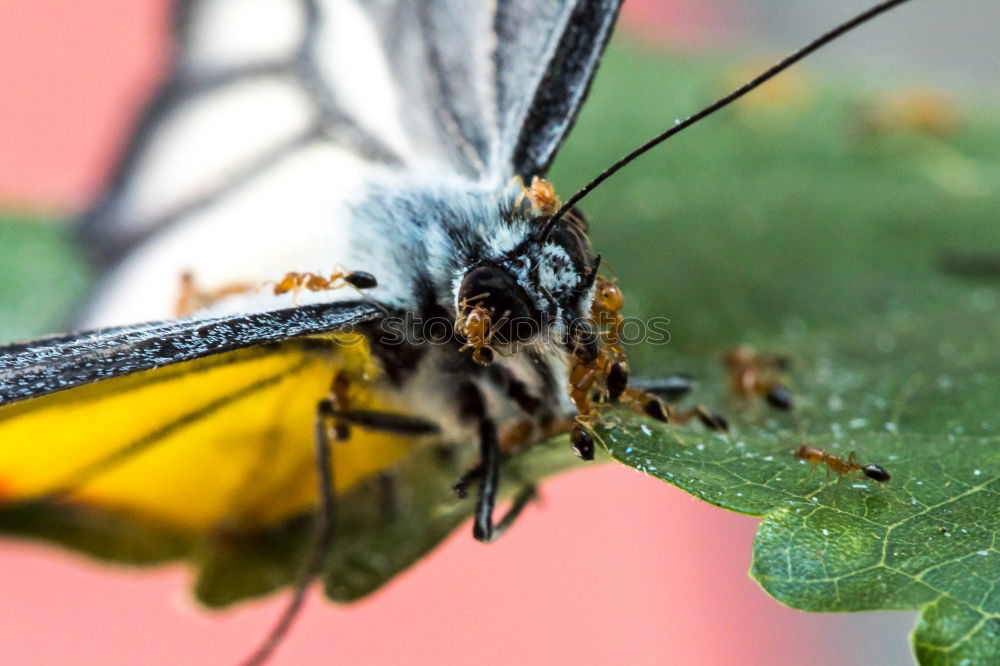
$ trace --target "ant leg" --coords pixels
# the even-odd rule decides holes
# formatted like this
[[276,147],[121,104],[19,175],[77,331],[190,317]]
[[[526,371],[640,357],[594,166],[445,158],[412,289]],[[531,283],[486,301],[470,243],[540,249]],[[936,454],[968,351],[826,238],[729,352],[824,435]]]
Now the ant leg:
[[515,186],[519,188],[520,192],[514,204],[515,209],[519,209],[523,201],[528,195],[528,189],[520,175],[513,176],[506,186],[510,187]]
[[336,521],[332,460],[328,424],[335,415],[332,403],[328,398],[318,403],[315,425],[315,458],[318,481],[319,506],[317,510],[312,543],[303,568],[295,585],[292,597],[261,645],[243,662],[243,666],[259,666],[265,663],[287,634],[302,608],[309,586],[320,573],[333,541]]

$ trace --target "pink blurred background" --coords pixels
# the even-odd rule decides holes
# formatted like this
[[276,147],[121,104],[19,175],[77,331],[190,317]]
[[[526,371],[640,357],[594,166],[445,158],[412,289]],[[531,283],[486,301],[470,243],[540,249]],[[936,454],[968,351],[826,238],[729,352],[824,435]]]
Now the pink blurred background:
[[[686,664],[865,663],[866,646],[856,618],[807,615],[784,608],[768,598],[746,574],[756,520],[712,508],[667,485],[623,468],[605,466],[560,477],[544,487],[544,502],[530,508],[514,530],[497,544],[483,548],[462,528],[428,558],[368,600],[347,608],[334,607],[313,594],[306,612],[274,664],[345,663],[362,664],[573,663]],[[130,119],[151,91],[162,64],[167,3],[160,0],[0,0],[0,206],[66,213],[78,209],[99,187]],[[139,572],[118,571],[36,545],[0,542],[0,662],[7,664],[172,664],[233,663],[260,639],[285,601],[274,599],[221,614],[202,613],[187,599],[187,573],[179,566]],[[734,28],[730,2],[631,2],[619,37],[641,25],[647,40],[685,46],[710,44]],[[902,641],[898,632],[883,640]]]

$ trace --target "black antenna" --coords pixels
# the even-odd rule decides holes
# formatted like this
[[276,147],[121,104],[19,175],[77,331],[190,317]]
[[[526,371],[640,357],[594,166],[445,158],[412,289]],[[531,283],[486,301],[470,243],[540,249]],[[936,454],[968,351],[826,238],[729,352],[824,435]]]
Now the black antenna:
[[818,49],[854,28],[908,0],[888,0],[877,5],[834,28],[787,57],[739,88],[653,138],[620,159],[602,172],[570,197],[546,223],[539,238],[545,239],[549,234],[558,220],[600,184],[632,161],[671,137],[733,102],[748,93]]

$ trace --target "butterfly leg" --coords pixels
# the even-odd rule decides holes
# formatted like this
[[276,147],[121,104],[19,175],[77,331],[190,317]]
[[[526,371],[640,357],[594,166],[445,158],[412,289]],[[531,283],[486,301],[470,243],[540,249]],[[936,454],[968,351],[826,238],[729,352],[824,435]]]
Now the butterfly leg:
[[468,483],[478,479],[479,487],[473,525],[473,536],[477,541],[488,542],[496,540],[516,519],[530,501],[536,497],[534,485],[526,485],[516,496],[510,509],[498,522],[494,523],[493,516],[499,490],[500,470],[502,458],[498,429],[495,421],[488,415],[484,398],[478,387],[470,383],[464,383],[459,389],[461,404],[460,413],[462,417],[474,421],[478,427],[480,461],[478,465],[464,474],[454,488],[459,497],[464,496]]
[[695,382],[690,376],[682,374],[674,374],[663,377],[651,378],[638,378],[629,380],[629,386],[655,395],[668,403],[675,403],[691,392],[695,386]]
[[351,409],[346,411],[336,411],[331,414],[343,423],[359,426],[363,428],[394,434],[414,436],[423,436],[437,434],[440,430],[437,424],[423,419],[405,414],[362,409]]
[[473,529],[474,538],[480,541],[487,542],[494,540],[493,514],[498,490],[500,466],[500,454],[498,434],[495,422],[488,417],[484,416],[480,419],[479,428],[480,454],[482,469],[482,475],[480,480]]
[[325,558],[332,544],[336,525],[335,498],[333,483],[333,461],[330,448],[330,427],[336,415],[332,401],[324,398],[317,406],[314,443],[318,485],[319,504],[316,515],[312,541],[307,558],[288,604],[260,646],[243,662],[243,666],[259,666],[265,663],[287,634],[303,605],[310,584],[321,572]]
[[437,424],[420,418],[404,414],[357,408],[352,406],[351,389],[353,381],[346,372],[340,371],[334,376],[326,403],[327,418],[332,423],[334,436],[337,441],[349,440],[353,424],[368,429],[406,436],[418,436],[435,434],[440,430]]
[[533,484],[525,485],[516,495],[510,508],[498,522],[493,523],[493,515],[499,487],[499,478],[501,455],[496,425],[491,418],[485,417],[480,421],[480,437],[481,475],[473,528],[473,535],[476,540],[487,543],[496,540],[514,523],[528,503],[537,497],[536,489]]

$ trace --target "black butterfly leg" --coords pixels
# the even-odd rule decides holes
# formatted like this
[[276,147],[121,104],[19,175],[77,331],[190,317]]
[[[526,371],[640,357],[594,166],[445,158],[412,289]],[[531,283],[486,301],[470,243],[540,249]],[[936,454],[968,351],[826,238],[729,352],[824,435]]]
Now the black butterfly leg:
[[[353,409],[345,411],[332,411],[330,415],[345,424],[355,425],[372,430],[393,434],[416,437],[437,434],[440,430],[438,425],[430,421],[404,414],[361,409]],[[345,439],[349,438],[349,431],[346,431]]]
[[512,525],[528,503],[536,497],[536,489],[532,483],[523,487],[514,499],[511,507],[498,523],[493,524],[493,514],[498,493],[501,457],[496,423],[485,414],[479,418],[479,429],[481,465],[482,470],[473,527],[473,537],[479,541],[488,543],[497,539]]
[[267,661],[287,634],[303,605],[309,586],[322,570],[323,563],[332,544],[336,523],[335,500],[329,430],[329,426],[335,414],[332,402],[328,398],[318,403],[315,425],[315,456],[318,484],[319,504],[316,516],[312,543],[305,563],[288,604],[260,646],[243,662],[243,666],[259,666]]
[[693,390],[695,383],[690,376],[683,374],[674,374],[669,376],[650,378],[631,378],[628,383],[629,387],[639,389],[657,396],[669,403],[677,402]]
[[479,486],[473,531],[474,538],[480,541],[487,542],[494,540],[493,514],[499,485],[500,455],[497,428],[492,419],[484,416],[479,422],[480,459],[483,471]]
[[[480,542],[490,542],[496,540],[517,518],[527,504],[537,496],[536,487],[531,484],[525,485],[515,497],[511,507],[498,523],[493,524],[493,514],[499,489],[500,468],[503,456],[500,450],[497,425],[488,414],[484,397],[477,385],[465,381],[458,387],[459,411],[460,417],[477,425],[480,448],[480,463],[464,473],[452,488],[460,498],[466,497],[469,484],[475,481],[479,481],[479,490],[474,518],[473,535]],[[542,405],[541,401],[529,394],[525,385],[501,368],[492,365],[489,380],[499,387],[527,414],[535,415]]]
[[[540,414],[544,405],[542,401],[530,394],[525,384],[501,367],[494,365],[489,368],[489,377],[527,416],[544,421],[552,417],[546,413]],[[462,389],[464,400],[461,415],[481,421],[485,416],[481,392],[471,384],[465,384]],[[467,496],[469,484],[483,480],[486,457],[481,455],[480,463],[466,471],[452,487],[459,498],[463,499]],[[482,436],[482,426],[480,422],[480,435],[481,447],[484,440]],[[505,455],[500,452],[498,466],[502,461]]]

